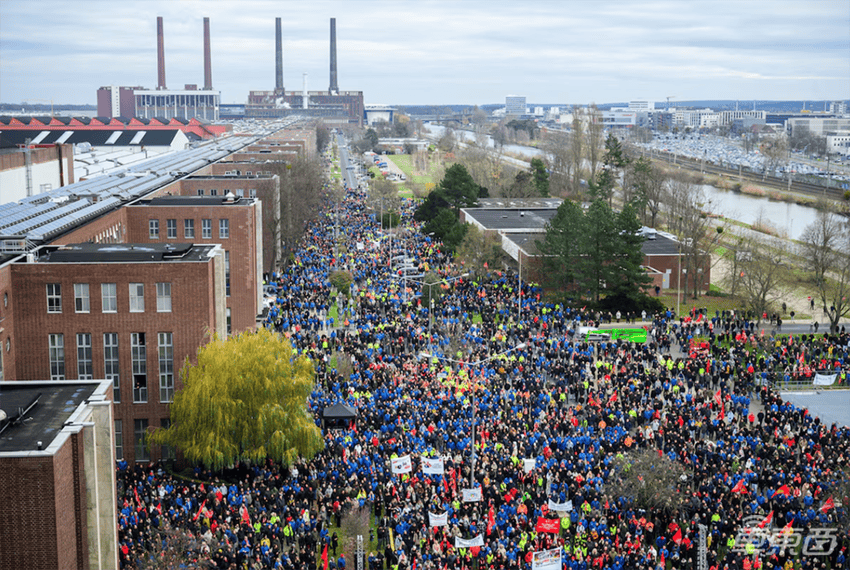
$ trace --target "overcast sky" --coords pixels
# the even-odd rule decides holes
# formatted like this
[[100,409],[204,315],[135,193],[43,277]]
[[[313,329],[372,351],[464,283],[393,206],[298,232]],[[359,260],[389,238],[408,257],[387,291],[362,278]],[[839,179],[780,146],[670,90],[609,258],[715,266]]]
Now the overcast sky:
[[249,91],[275,88],[274,17],[283,17],[285,88],[301,90],[303,73],[307,72],[310,90],[327,90],[329,83],[329,17],[336,17],[340,90],[363,90],[365,102],[394,104],[503,103],[507,94],[525,95],[529,103],[599,103],[645,99],[656,101],[706,99],[814,100],[850,98],[850,0],[620,1],[588,0],[532,1],[378,1],[151,0],[143,2],[120,0],[57,1],[49,0],[0,0],[0,102],[14,103],[39,99],[63,103],[96,103],[96,88],[108,85],[156,87],[156,16],[164,18],[167,87],[181,89],[186,82],[203,86],[202,17],[210,16],[213,83],[225,103],[244,103]]

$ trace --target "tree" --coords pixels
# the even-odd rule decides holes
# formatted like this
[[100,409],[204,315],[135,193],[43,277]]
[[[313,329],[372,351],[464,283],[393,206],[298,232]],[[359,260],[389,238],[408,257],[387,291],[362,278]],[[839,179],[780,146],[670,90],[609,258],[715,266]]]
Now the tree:
[[652,280],[643,268],[644,258],[642,250],[642,245],[645,238],[640,233],[641,225],[638,219],[636,210],[631,203],[626,203],[617,216],[616,225],[618,236],[615,253],[611,259],[612,268],[616,276],[610,296],[616,297],[621,304],[635,305],[643,297]]
[[499,269],[506,260],[506,254],[501,246],[501,239],[497,234],[481,232],[477,227],[470,225],[457,250],[457,258],[462,261],[467,270],[485,274],[489,268]]
[[673,461],[666,455],[661,455],[653,448],[618,455],[613,464],[614,468],[606,484],[606,493],[611,496],[624,496],[631,500],[635,509],[643,509],[656,514],[668,513],[678,508],[684,501],[684,494],[679,491],[686,476],[685,467],[680,463]]
[[585,217],[580,205],[572,200],[567,199],[562,202],[547,226],[543,240],[536,242],[537,247],[544,255],[543,261],[550,286],[565,288],[569,287],[577,282],[579,270],[578,265],[583,254],[582,241],[585,231]]
[[584,143],[585,139],[584,126],[582,119],[582,113],[580,108],[574,106],[572,128],[570,135],[570,151],[572,163],[572,172],[573,178],[572,189],[572,193],[578,195],[581,191],[581,173],[583,172],[584,156]]
[[539,197],[549,197],[549,174],[543,161],[538,158],[532,158],[530,165],[530,169],[533,179],[533,183]]
[[442,195],[457,218],[459,216],[459,212],[462,207],[471,207],[476,205],[480,192],[480,186],[476,184],[466,169],[462,164],[454,164],[446,170],[446,172],[437,189]]
[[518,171],[512,184],[502,190],[501,194],[504,198],[511,199],[515,199],[530,198],[538,195],[537,189],[535,188],[534,181],[531,174],[526,171]]
[[567,196],[571,194],[572,184],[572,167],[570,141],[569,135],[560,131],[547,131],[543,143],[543,147],[547,154],[548,161],[551,166],[551,174],[549,178],[549,193],[557,196]]
[[850,254],[850,232],[843,224],[838,216],[827,209],[821,209],[815,221],[806,227],[801,237],[803,257],[814,278],[817,294],[830,322],[830,330],[835,332],[840,318],[850,314]]
[[782,136],[778,136],[765,141],[761,145],[759,150],[764,158],[764,164],[765,174],[778,170],[787,161],[788,151],[787,140]]
[[780,287],[783,281],[783,274],[781,266],[781,259],[777,254],[773,253],[767,244],[757,239],[749,240],[750,253],[743,259],[739,261],[741,289],[746,308],[756,314],[759,320],[764,313],[772,313],[778,298]]
[[180,374],[183,386],[175,395],[170,408],[171,424],[169,428],[160,428],[149,436],[150,443],[174,446],[182,450],[188,460],[219,470],[240,461],[259,462],[269,458],[288,464],[300,457],[310,459],[323,448],[322,436],[306,408],[306,401],[312,389],[315,375],[314,366],[307,357],[296,355],[288,340],[261,327],[257,332],[247,332],[227,339],[215,338],[198,350],[197,364],[185,361]]
[[318,152],[322,152],[331,140],[330,132],[327,126],[320,122],[316,125],[316,148]]
[[324,189],[326,180],[324,167],[318,158],[299,155],[287,162],[269,163],[266,167],[280,178],[280,219],[271,218],[279,227],[279,234],[281,242],[281,252],[286,262],[303,233],[308,223],[318,215],[323,200],[329,194]]
[[650,227],[655,227],[657,215],[661,209],[665,193],[665,179],[663,173],[645,157],[641,157],[631,165],[632,174],[631,178],[634,188],[635,200],[643,214],[643,222]]
[[605,200],[598,199],[591,204],[586,213],[585,232],[583,239],[583,254],[580,259],[581,272],[579,278],[580,290],[588,293],[589,298],[594,302],[598,302],[605,290],[613,285],[616,277],[614,267],[610,262],[617,253],[616,240],[619,237],[614,213]]
[[437,143],[437,147],[440,151],[445,152],[450,152],[454,150],[457,145],[457,140],[452,129],[448,127],[446,127],[443,134]]
[[476,133],[484,132],[484,130],[488,122],[488,117],[486,112],[481,109],[476,105],[473,110],[471,121],[475,128]]
[[594,103],[588,107],[585,117],[586,128],[585,129],[585,141],[584,146],[587,150],[586,157],[590,164],[590,174],[589,179],[592,180],[596,178],[600,155],[600,151],[603,145],[602,136],[604,127],[601,113]]

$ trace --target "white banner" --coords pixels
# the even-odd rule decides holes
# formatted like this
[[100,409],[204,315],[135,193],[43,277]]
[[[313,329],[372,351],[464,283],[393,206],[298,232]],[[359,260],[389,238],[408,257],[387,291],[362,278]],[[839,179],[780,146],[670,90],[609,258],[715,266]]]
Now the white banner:
[[479,534],[475,537],[469,540],[456,537],[455,542],[455,548],[481,547],[485,546],[484,545],[483,536]]
[[561,551],[560,547],[555,549],[533,552],[532,565],[532,570],[561,570]]
[[442,475],[444,472],[444,462],[442,458],[437,458],[421,457],[421,464],[423,473],[428,474],[433,474]]
[[462,498],[463,502],[478,502],[482,501],[482,492],[481,488],[475,488],[471,489],[462,489]]
[[431,527],[439,527],[447,525],[447,512],[440,515],[429,512],[429,522]]
[[816,374],[812,385],[828,386],[832,385],[835,381],[837,377],[837,374],[827,375]]
[[525,473],[529,473],[535,468],[536,464],[536,459],[523,459],[523,468]]
[[391,460],[392,473],[396,474],[400,474],[409,473],[412,471],[412,465],[410,455],[405,456],[396,458]]
[[549,510],[559,512],[571,512],[573,507],[571,499],[563,503],[557,503],[550,499],[548,502],[548,506]]

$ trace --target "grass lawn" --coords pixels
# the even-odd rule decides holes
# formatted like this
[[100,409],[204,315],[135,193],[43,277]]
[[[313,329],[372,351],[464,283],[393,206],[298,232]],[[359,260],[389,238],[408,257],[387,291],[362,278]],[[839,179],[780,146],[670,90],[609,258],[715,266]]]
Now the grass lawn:
[[328,317],[334,319],[334,323],[337,324],[339,319],[338,310],[336,303],[332,303],[330,308],[328,311]]

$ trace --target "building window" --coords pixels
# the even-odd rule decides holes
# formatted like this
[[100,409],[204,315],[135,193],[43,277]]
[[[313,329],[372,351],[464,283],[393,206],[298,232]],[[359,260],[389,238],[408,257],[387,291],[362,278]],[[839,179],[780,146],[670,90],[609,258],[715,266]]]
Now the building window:
[[258,197],[257,196],[257,189],[255,188],[251,188],[253,189],[249,189],[249,197],[254,198]]
[[79,333],[76,335],[77,345],[77,355],[78,379],[83,380],[88,380],[93,378],[92,352],[92,337],[90,333]]
[[115,460],[123,460],[123,424],[122,420],[115,419],[114,422],[115,453]]
[[144,419],[134,419],[134,451],[135,461],[149,461],[149,454],[145,442],[148,426],[148,420]]
[[197,189],[197,195],[200,196],[204,196],[204,189],[199,189],[201,188]]
[[[161,460],[175,460],[176,456],[175,449],[171,446],[165,445],[161,445]],[[161,429],[166,429],[170,428],[170,423],[171,423],[169,418],[165,418],[161,419]]]
[[184,238],[191,239],[195,239],[195,228],[194,219],[184,219]]
[[219,238],[224,239],[229,238],[229,219],[219,219]]
[[147,386],[146,363],[146,344],[145,333],[131,333],[131,351],[133,382],[133,399],[134,403],[143,403],[147,402]]
[[[0,352],[0,380],[1,382],[4,378],[3,358],[3,354],[1,349]],[[7,342],[8,344],[8,340],[7,338]]]
[[62,313],[61,288],[61,284],[57,283],[46,283],[47,297],[47,313]]
[[176,219],[167,219],[167,239],[177,239],[177,226]]
[[161,333],[158,334],[158,349],[159,369],[160,391],[160,402],[167,403],[173,401],[174,389],[173,362],[173,338],[172,333]]
[[216,189],[211,189],[210,192],[210,196],[217,196],[217,194],[218,194]]
[[65,380],[65,374],[64,341],[64,334],[49,334],[49,353],[50,375],[50,380]]
[[228,335],[230,335],[232,330],[231,321],[231,308],[227,306],[226,311],[226,330]]
[[171,283],[167,282],[156,283],[157,293],[157,312],[171,312],[172,308],[171,297]]
[[212,219],[202,219],[202,239],[212,239]]
[[225,251],[225,282],[226,296],[230,296],[230,256],[229,251]]
[[240,197],[244,197],[244,189],[236,189],[236,196],[242,198]]
[[149,239],[159,239],[159,219],[149,219]]
[[113,380],[113,402],[117,403],[121,401],[120,386],[119,351],[119,344],[118,333],[104,333],[103,337],[104,355],[104,372],[105,378]]
[[145,308],[144,295],[144,283],[129,283],[130,307],[130,312],[144,312]]
[[75,308],[75,312],[80,313],[89,313],[90,311],[89,284],[85,283],[74,283]]
[[102,305],[102,313],[117,313],[117,288],[115,283],[101,283]]
[[3,300],[4,308],[8,306],[8,292],[4,292]]

